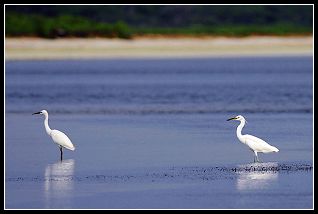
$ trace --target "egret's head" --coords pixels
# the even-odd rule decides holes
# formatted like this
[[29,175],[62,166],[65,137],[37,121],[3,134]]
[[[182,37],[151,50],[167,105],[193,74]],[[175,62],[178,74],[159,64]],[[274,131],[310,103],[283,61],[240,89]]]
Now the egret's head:
[[38,114],[42,114],[47,115],[49,113],[45,110],[42,110],[42,111],[34,113],[31,115]]
[[240,115],[237,116],[232,118],[227,119],[227,121],[234,120],[242,121],[246,121],[244,117]]

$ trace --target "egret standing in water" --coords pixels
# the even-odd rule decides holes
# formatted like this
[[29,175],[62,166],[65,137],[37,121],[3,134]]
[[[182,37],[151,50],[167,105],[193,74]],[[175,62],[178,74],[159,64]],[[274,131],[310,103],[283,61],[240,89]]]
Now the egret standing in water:
[[75,148],[70,139],[62,132],[58,130],[51,130],[48,124],[48,113],[46,110],[42,110],[42,111],[34,113],[31,115],[38,114],[43,114],[45,117],[44,123],[45,129],[48,135],[51,136],[51,137],[54,142],[55,143],[59,145],[61,156],[61,162],[63,158],[63,153],[62,148],[65,148],[74,151],[75,149]]
[[270,145],[263,140],[254,136],[246,134],[244,135],[242,135],[242,130],[246,122],[245,118],[243,116],[239,115],[238,116],[228,119],[227,121],[233,120],[237,120],[240,121],[240,125],[237,127],[237,131],[236,131],[238,139],[244,144],[246,144],[254,153],[254,162],[260,162],[258,158],[258,157],[257,153],[260,152],[264,153],[277,152],[280,150],[275,147]]

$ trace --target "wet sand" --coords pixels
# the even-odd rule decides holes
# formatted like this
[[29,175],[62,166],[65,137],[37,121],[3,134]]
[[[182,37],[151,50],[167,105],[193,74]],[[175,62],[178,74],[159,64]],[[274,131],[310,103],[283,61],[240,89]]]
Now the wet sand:
[[252,36],[250,37],[235,38],[225,37],[203,37],[199,38],[183,37],[179,38],[163,37],[141,37],[130,40],[95,38],[81,39],[77,38],[63,39],[15,38],[6,38],[5,43],[5,56],[6,60],[20,60],[63,59],[94,59],[98,58],[102,59],[117,58],[167,58],[172,57],[176,58],[195,57],[217,57],[250,56],[265,56],[269,55],[274,56],[313,55],[313,40],[312,36],[292,36],[286,37],[264,36]]
[[[46,167],[44,176],[27,177],[9,177],[6,181],[7,188],[11,190],[6,196],[10,199],[19,194],[18,200],[7,200],[7,208],[44,208],[107,209],[238,209],[242,208],[255,209],[310,209],[312,199],[311,190],[312,165],[308,163],[279,163],[272,162],[248,164],[236,166],[224,166],[211,167],[207,166],[193,167],[181,167],[138,169],[123,171],[106,171],[102,173],[74,175],[74,159],[68,159],[61,162],[57,162]],[[32,192],[34,197],[30,198],[22,192],[27,191]],[[24,188],[15,188],[18,186]]]

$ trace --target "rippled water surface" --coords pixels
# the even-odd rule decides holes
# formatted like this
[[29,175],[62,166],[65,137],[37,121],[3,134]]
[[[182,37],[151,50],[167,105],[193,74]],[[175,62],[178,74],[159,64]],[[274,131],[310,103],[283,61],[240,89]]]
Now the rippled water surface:
[[6,96],[7,112],[27,112],[32,111],[36,108],[49,108],[51,112],[94,113],[104,113],[108,114],[121,113],[133,114],[148,113],[204,113],[227,112],[235,113],[240,112],[312,112],[312,57],[295,57],[283,58],[277,57],[275,58],[237,58],[154,60],[118,60],[74,61],[34,61],[6,62]]

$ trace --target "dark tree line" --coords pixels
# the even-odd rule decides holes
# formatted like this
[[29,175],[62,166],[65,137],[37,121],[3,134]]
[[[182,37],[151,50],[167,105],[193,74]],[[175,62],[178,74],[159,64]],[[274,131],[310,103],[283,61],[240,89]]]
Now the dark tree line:
[[197,6],[189,5],[118,5],[70,5],[66,6],[62,5],[7,5],[5,9],[8,12],[15,12],[29,14],[35,14],[52,17],[66,14],[69,15],[82,16],[98,22],[114,23],[120,20],[132,26],[155,27],[183,27],[196,24],[205,25],[243,24],[262,24],[290,23],[308,26],[312,26],[313,20],[313,6],[309,5],[219,5],[201,5]]
[[254,34],[265,35],[312,34],[313,16],[313,6],[309,5],[226,5],[199,5],[201,6],[186,5],[84,5],[5,5],[5,30],[6,36],[36,36],[48,38],[65,37],[90,37],[95,36],[110,37],[131,38],[135,35],[154,34],[210,35],[243,36]]

